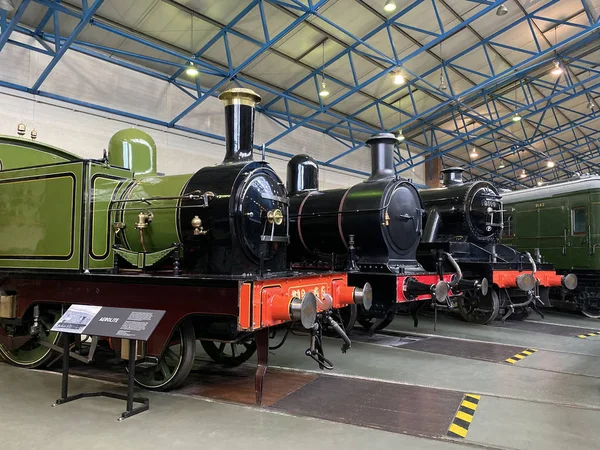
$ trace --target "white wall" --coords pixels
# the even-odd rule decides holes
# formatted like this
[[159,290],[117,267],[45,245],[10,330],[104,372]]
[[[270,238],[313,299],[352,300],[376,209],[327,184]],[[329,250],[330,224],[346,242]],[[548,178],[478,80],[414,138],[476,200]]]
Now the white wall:
[[[28,126],[27,137],[33,127],[38,133],[38,140],[85,157],[100,157],[112,134],[123,128],[134,126],[147,132],[155,139],[158,149],[158,170],[167,174],[190,173],[201,167],[218,163],[224,158],[224,143],[193,134],[119,116],[9,89],[0,88],[0,134],[15,135],[17,124],[22,121]],[[41,87],[43,91],[168,122],[192,102],[191,98],[169,83],[72,51],[68,51]],[[31,86],[51,59],[47,56],[8,44],[0,54],[0,79],[25,86]],[[322,133],[300,127],[271,146],[275,149],[292,154],[307,153],[319,160],[324,161],[344,151],[346,147]],[[222,102],[215,98],[209,98],[178,123],[183,126],[201,130],[218,135],[224,135],[224,119]],[[319,179],[323,188],[334,188],[352,185],[363,180],[363,176],[322,166]],[[262,114],[256,114],[255,143],[260,145],[280,133],[283,128]],[[335,162],[339,165],[370,172],[369,149],[364,147]],[[267,159],[284,180],[287,159],[267,153]],[[419,166],[416,171],[403,174],[419,183],[423,181],[423,166]],[[13,34],[12,39],[27,40],[22,35]]]

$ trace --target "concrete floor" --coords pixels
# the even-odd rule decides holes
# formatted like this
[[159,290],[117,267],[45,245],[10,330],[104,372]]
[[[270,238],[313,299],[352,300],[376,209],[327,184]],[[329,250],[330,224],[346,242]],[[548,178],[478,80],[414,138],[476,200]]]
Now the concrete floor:
[[[60,375],[53,373],[21,370],[0,363],[0,422],[3,426],[0,448],[15,449],[41,447],[45,449],[99,449],[119,447],[134,448],[246,448],[315,448],[374,449],[399,448],[432,450],[470,448],[543,449],[591,449],[600,447],[600,338],[579,339],[571,336],[559,336],[504,327],[476,326],[443,315],[434,334],[431,318],[424,317],[416,330],[409,318],[400,316],[390,327],[391,331],[449,337],[459,346],[464,340],[499,343],[540,350],[515,364],[484,361],[355,341],[347,354],[340,354],[338,339],[326,339],[326,352],[337,368],[328,374],[343,378],[367,378],[408,385],[415,385],[482,395],[465,439],[417,437],[331,421],[286,415],[268,409],[251,407],[170,393],[147,395],[151,402],[151,410],[121,423],[116,421],[124,405],[118,400],[96,398],[83,400],[51,408],[60,391]],[[320,372],[313,361],[304,355],[309,339],[304,336],[291,336],[286,344],[271,356],[270,366],[308,372]],[[531,320],[568,326],[600,327],[600,322],[572,315],[549,313],[544,320],[533,316]],[[106,390],[123,391],[123,387],[75,377],[71,383],[72,392]]]

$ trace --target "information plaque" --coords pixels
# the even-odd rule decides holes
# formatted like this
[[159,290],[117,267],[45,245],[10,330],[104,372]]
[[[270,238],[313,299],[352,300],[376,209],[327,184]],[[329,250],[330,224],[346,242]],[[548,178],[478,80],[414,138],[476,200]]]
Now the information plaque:
[[72,305],[52,328],[52,331],[75,334],[84,334],[92,336],[101,336],[142,341],[147,341],[164,315],[166,311],[157,310],[105,307],[82,305]]
[[[61,398],[57,400],[53,406],[57,406],[77,399],[101,396],[125,400],[127,401],[127,410],[121,414],[120,421],[149,409],[149,399],[140,397],[134,397],[135,357],[137,341],[148,341],[158,324],[165,314],[165,310],[154,310],[77,305],[72,305],[61,317],[51,330],[57,332],[69,334],[83,334],[91,336],[99,336],[124,339],[129,344],[128,363],[128,384],[127,395],[110,392],[104,392],[82,393],[68,396],[68,382],[70,347],[70,340],[66,335],[63,340],[63,356],[62,387]],[[143,404],[135,409],[134,402]]]

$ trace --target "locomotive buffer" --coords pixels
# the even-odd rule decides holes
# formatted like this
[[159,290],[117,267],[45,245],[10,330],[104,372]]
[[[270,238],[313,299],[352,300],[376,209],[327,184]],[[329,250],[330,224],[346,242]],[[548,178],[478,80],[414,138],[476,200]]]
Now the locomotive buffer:
[[[84,334],[90,336],[101,336],[122,339],[122,358],[128,360],[128,391],[126,395],[109,392],[80,393],[75,395],[68,396],[69,356],[69,340],[67,335],[64,336],[63,350],[62,385],[61,398],[57,400],[53,407],[79,399],[100,396],[124,400],[127,402],[127,410],[120,415],[119,422],[149,409],[149,399],[140,397],[134,397],[134,388],[135,366],[139,347],[145,345],[165,313],[165,311],[79,305],[72,305],[54,326],[51,330],[67,334]],[[141,406],[133,407],[134,402],[141,403]]]

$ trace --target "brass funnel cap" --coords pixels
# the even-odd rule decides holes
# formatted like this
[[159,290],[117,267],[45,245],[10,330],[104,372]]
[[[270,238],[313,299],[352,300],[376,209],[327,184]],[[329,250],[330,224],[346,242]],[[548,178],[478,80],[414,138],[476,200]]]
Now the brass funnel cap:
[[253,107],[261,101],[261,97],[251,89],[241,88],[234,88],[228,90],[221,93],[218,98],[227,106],[235,104],[245,105]]

